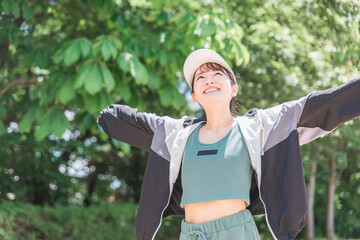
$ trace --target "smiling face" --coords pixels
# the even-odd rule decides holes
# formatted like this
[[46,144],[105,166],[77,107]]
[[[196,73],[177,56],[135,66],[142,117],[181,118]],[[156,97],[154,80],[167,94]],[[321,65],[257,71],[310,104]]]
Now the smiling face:
[[195,73],[193,78],[192,85],[192,97],[194,103],[199,102],[201,106],[205,107],[209,104],[229,104],[236,95],[238,91],[238,87],[230,72],[226,69],[220,65],[215,63],[205,63],[198,68]]

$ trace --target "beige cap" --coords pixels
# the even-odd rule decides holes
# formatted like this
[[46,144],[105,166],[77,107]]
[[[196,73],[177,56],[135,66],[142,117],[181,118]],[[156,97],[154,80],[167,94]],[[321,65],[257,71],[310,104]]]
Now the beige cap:
[[233,76],[236,82],[236,78],[232,70],[226,62],[219,54],[212,50],[208,49],[199,49],[194,51],[186,58],[186,59],[184,63],[183,70],[184,75],[186,80],[191,88],[193,76],[195,73],[198,67],[199,67],[203,64],[209,62],[214,62],[219,64],[229,70]]

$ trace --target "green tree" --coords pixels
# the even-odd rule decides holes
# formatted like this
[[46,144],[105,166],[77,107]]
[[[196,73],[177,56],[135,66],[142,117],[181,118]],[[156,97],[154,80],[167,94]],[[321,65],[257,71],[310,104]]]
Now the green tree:
[[[139,197],[143,172],[146,162],[146,153],[108,138],[95,123],[100,110],[113,103],[126,104],[139,110],[177,117],[196,114],[188,106],[184,98],[189,92],[182,75],[182,65],[186,56],[195,48],[208,47],[216,50],[228,61],[239,78],[240,92],[238,96],[239,112],[243,113],[252,107],[264,108],[304,96],[311,91],[335,86],[354,77],[359,60],[359,5],[357,1],[272,1],[268,0],[184,1],[131,1],[95,0],[57,1],[3,0],[0,4],[0,120],[0,134],[2,163],[0,167],[0,198],[5,199],[14,196],[16,200],[42,204],[64,203],[87,204],[114,201],[137,201]],[[326,178],[325,157],[342,154],[338,159],[338,171],[342,172],[340,192],[335,191],[335,209],[340,210],[335,213],[336,233],[340,236],[359,237],[355,221],[359,216],[356,204],[360,201],[350,196],[358,181],[356,160],[356,132],[344,130],[356,128],[359,124],[357,119],[354,125],[339,129],[341,137],[329,135],[329,148],[321,148],[325,140],[316,140],[309,149],[304,148],[305,174],[310,173],[311,161],[318,161],[317,179]],[[318,199],[325,199],[325,182],[317,181],[315,192],[315,220],[317,236],[324,236],[324,203]],[[259,229],[266,225],[264,218],[259,218]],[[343,142],[353,138],[353,145]],[[335,154],[327,150],[336,147]]]

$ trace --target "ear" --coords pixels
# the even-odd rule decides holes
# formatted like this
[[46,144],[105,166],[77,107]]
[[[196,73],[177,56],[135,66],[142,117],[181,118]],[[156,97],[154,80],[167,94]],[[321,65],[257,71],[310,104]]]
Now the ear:
[[232,94],[231,92],[232,97],[235,97],[237,95],[238,91],[238,85],[236,84],[232,86]]
[[191,94],[193,101],[194,104],[198,102],[196,98],[194,93],[191,93]]

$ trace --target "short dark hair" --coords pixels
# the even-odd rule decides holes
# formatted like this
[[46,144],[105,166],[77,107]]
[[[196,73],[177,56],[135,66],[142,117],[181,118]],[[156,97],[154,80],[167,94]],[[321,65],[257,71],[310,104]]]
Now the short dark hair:
[[[227,69],[221,65],[217,63],[213,62],[207,62],[198,67],[199,70],[199,68],[206,71],[212,70],[215,71],[220,71],[227,75],[229,78],[231,82],[231,86],[233,86],[237,84],[235,79],[232,73]],[[235,97],[233,97],[230,102],[230,110],[233,115],[235,115],[235,111],[236,112],[234,108],[235,102]],[[194,93],[193,86],[194,88],[195,73],[194,73],[191,84],[191,93]]]

